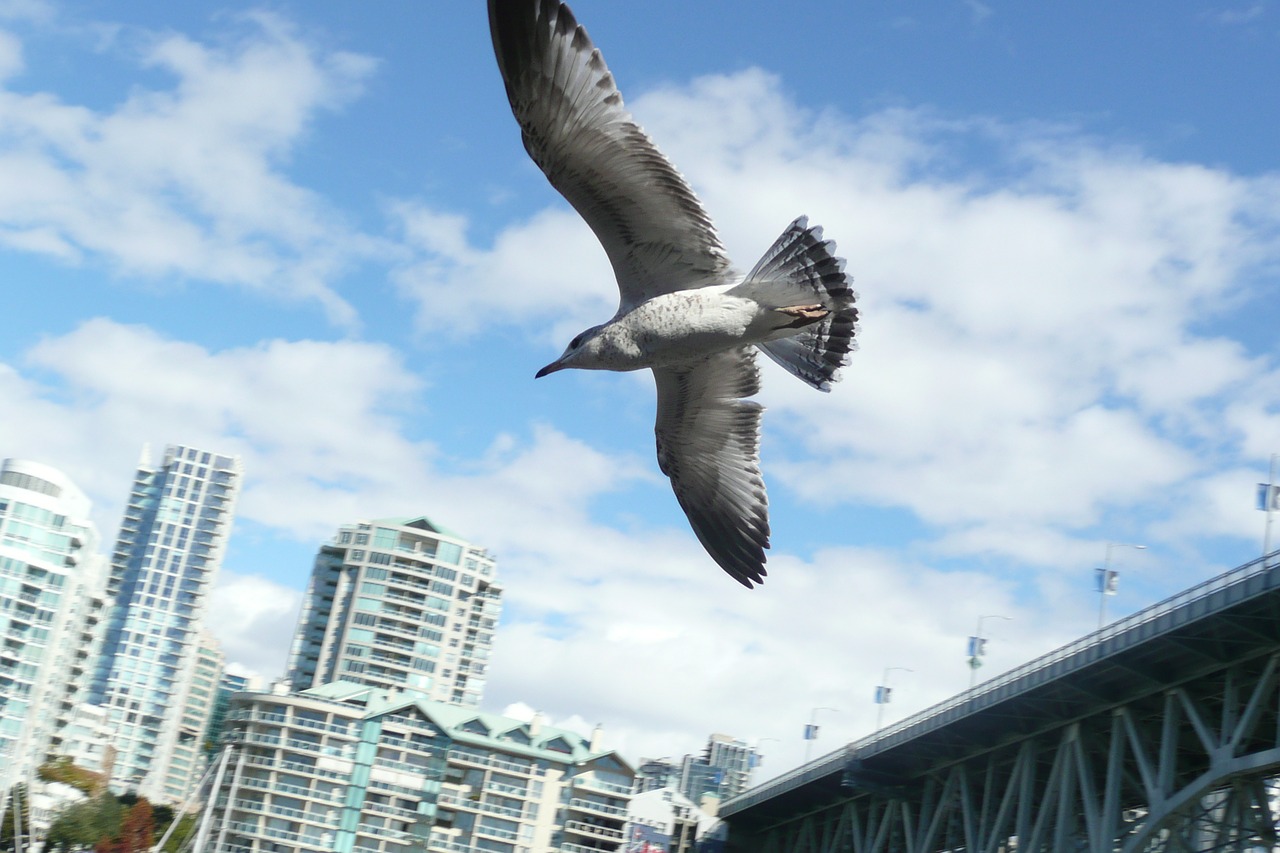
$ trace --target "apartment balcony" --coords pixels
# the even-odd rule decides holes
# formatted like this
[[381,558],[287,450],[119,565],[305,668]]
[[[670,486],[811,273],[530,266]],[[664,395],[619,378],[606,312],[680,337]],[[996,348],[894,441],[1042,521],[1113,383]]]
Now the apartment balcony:
[[489,803],[468,797],[462,797],[453,793],[443,792],[438,795],[437,803],[442,805],[519,820],[523,818],[523,811],[521,810]]
[[473,834],[480,834],[503,841],[514,842],[518,840],[518,833],[514,831],[483,825],[478,823],[473,829]]
[[571,798],[568,803],[568,808],[586,813],[626,819],[628,809],[579,798]]
[[361,807],[361,811],[390,816],[408,822],[416,822],[421,816],[414,810],[386,804],[366,801]]
[[316,766],[285,760],[280,760],[274,756],[261,756],[251,755],[245,757],[246,764],[267,769],[307,774],[328,780],[337,780],[349,784],[352,768],[350,762],[340,761],[334,764],[345,765],[343,770],[321,768]]
[[604,847],[592,847],[565,841],[558,849],[562,853],[608,853],[619,848],[615,845]]
[[249,845],[225,843],[223,845],[206,848],[212,853],[252,853],[252,849]]
[[[433,853],[491,853],[486,849],[462,843],[435,837],[431,837],[427,843],[427,850]],[[600,851],[595,851],[595,853],[600,853]]]
[[564,824],[564,831],[597,839],[620,842],[624,840],[625,834],[621,827],[613,827],[587,823],[574,820],[567,820]]
[[232,820],[227,824],[230,831],[243,835],[259,836],[288,841],[297,842],[304,840],[300,832],[263,827],[256,823],[251,823]]
[[321,815],[307,812],[303,810],[252,800],[236,799],[233,804],[233,809],[242,812],[249,812],[284,818],[294,821],[306,821],[326,828],[330,827],[331,822],[327,815]]
[[545,770],[535,765],[526,765],[514,763],[491,756],[452,750],[448,754],[449,761],[486,767],[491,767],[505,771],[525,775],[545,775]]
[[632,786],[626,786],[613,783],[587,776],[579,776],[572,779],[572,786],[609,793],[630,796],[633,791]]
[[438,773],[426,765],[413,764],[406,762],[380,758],[375,762],[375,769],[384,769],[421,776],[424,780],[428,778],[438,778]]
[[345,795],[345,788],[340,788],[331,794],[327,792],[281,782],[274,782],[266,778],[253,776],[246,776],[241,779],[240,786],[246,788],[265,791],[275,794],[282,794],[304,798],[317,802],[338,806],[342,806]]
[[393,841],[408,844],[420,840],[410,833],[361,823],[357,827],[356,832],[375,839]]
[[233,721],[267,723],[304,728],[344,735],[351,735],[350,727],[345,724],[327,724],[323,722],[295,716],[291,717],[280,713],[241,709],[227,715],[226,720]]
[[510,796],[514,796],[526,799],[529,795],[528,788],[516,786],[488,780],[484,784],[484,790]]

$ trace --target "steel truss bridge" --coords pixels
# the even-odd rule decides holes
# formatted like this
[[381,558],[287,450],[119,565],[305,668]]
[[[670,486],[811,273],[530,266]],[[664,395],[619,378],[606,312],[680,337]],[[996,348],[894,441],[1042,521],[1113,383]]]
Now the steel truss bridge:
[[1280,557],[1278,551],[1183,592],[864,739],[726,801],[719,814],[729,823],[729,849],[735,853],[1079,853],[1206,853],[1210,851],[1280,851]]

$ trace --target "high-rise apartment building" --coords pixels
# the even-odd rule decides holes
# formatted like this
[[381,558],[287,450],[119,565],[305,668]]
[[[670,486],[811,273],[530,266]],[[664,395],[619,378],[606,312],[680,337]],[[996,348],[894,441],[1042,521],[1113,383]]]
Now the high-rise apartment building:
[[91,702],[106,706],[116,751],[110,779],[116,790],[133,790],[157,802],[174,802],[167,789],[172,761],[195,735],[186,704],[200,659],[201,625],[209,592],[221,564],[242,479],[240,459],[187,446],[169,446],[161,465],[153,466],[145,449],[128,501],[111,564],[108,591],[114,600],[91,690]]
[[722,801],[744,792],[748,786],[751,772],[758,760],[756,751],[746,743],[724,734],[711,734],[701,756],[686,755],[681,766],[681,774],[678,789],[694,803],[702,805],[708,795]]
[[678,766],[668,758],[643,760],[637,773],[637,792],[646,792],[672,787],[701,808],[709,796],[720,802],[744,792],[749,785],[751,772],[758,763],[758,755],[754,749],[744,742],[723,734],[711,734],[701,755],[685,755]]
[[71,723],[100,634],[97,626],[104,606],[105,560],[98,552],[99,535],[89,519],[90,501],[64,474],[46,465],[11,458],[0,465],[0,792],[29,774],[58,743],[61,731]]
[[227,719],[225,763],[211,812],[206,848],[237,853],[298,853],[321,850],[348,853],[601,853],[622,849],[633,774],[628,764],[612,751],[602,749],[596,734],[589,738],[543,724],[539,718],[527,722],[415,696],[412,692],[338,682],[294,694],[242,693],[233,697]]
[[290,654],[288,677],[294,691],[340,680],[383,687],[407,689],[427,698],[469,706],[479,706],[501,605],[502,590],[496,579],[494,561],[487,553],[424,517],[385,519],[344,526],[318,553]]
[[176,700],[182,709],[172,754],[167,766],[162,798],[169,802],[185,801],[206,767],[208,756],[206,744],[217,703],[218,686],[225,663],[220,644],[209,632],[201,631],[191,676],[185,683],[185,694]]

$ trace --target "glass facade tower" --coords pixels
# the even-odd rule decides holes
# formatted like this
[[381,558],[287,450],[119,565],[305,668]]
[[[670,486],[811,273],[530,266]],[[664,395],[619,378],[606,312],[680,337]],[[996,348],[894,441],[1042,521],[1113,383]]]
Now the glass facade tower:
[[200,663],[201,625],[209,592],[221,564],[242,479],[240,459],[185,446],[169,446],[162,465],[152,466],[145,450],[137,472],[111,562],[108,592],[114,599],[89,700],[106,708],[115,748],[110,780],[115,790],[134,790],[156,802],[172,802],[176,799],[166,788],[174,755],[190,754],[187,742],[199,737],[201,727],[192,725],[186,701]]

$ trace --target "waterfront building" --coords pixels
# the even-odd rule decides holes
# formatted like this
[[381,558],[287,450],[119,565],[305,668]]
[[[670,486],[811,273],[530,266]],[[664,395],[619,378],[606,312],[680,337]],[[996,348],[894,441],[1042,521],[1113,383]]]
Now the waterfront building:
[[137,471],[112,559],[107,593],[113,597],[101,654],[93,678],[90,701],[106,707],[116,752],[111,771],[111,787],[118,792],[133,791],[155,802],[175,804],[185,798],[172,787],[174,760],[187,761],[200,728],[188,703],[202,659],[202,618],[224,554],[243,474],[239,458],[176,444],[167,448],[162,464],[154,467],[145,448]]
[[744,742],[723,734],[711,734],[701,755],[686,754],[678,764],[667,758],[643,760],[638,771],[638,791],[645,792],[672,787],[699,807],[705,807],[709,798],[722,801],[745,791],[749,785],[751,772],[758,763],[758,755],[754,749]]
[[756,765],[758,757],[754,749],[744,742],[723,734],[711,734],[701,756],[686,755],[682,763],[679,790],[693,802],[705,807],[705,801],[708,796],[713,797],[722,802],[745,791],[749,784],[751,771]]
[[105,602],[105,559],[98,553],[99,535],[89,518],[91,502],[69,478],[52,467],[31,461],[8,459],[0,467],[0,791],[6,791],[15,781],[28,781],[34,770],[60,742],[61,732],[72,723],[85,681],[83,676],[97,647],[100,620]]
[[638,767],[636,777],[636,793],[643,793],[668,788],[678,788],[681,767],[667,758],[658,759],[643,759]]
[[218,853],[298,853],[315,849],[345,853],[481,853],[597,853],[621,849],[634,772],[616,753],[600,749],[598,728],[591,738],[544,724],[539,717],[527,722],[421,697],[409,691],[338,682],[299,692],[242,693],[233,696],[226,722],[225,746],[207,842]]
[[424,697],[474,707],[481,703],[503,592],[497,579],[495,563],[486,551],[424,517],[382,519],[343,526],[318,552],[290,654],[287,677],[295,691],[339,680],[412,691]]
[[704,853],[724,846],[718,843],[727,833],[723,823],[672,787],[648,790],[633,796],[628,806],[627,853],[695,853]]

